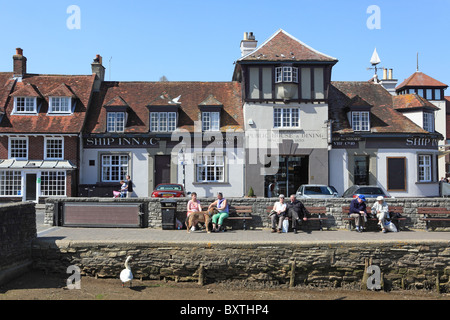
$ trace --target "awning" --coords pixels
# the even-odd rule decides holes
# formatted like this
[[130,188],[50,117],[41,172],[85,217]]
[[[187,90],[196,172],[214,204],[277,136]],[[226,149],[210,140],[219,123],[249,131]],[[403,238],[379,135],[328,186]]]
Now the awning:
[[70,170],[77,169],[69,160],[21,160],[9,159],[7,160],[0,160],[0,169],[51,169]]

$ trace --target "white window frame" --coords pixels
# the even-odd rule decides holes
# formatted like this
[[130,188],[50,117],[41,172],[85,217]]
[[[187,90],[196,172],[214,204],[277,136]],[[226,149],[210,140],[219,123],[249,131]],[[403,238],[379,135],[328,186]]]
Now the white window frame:
[[[126,112],[107,112],[107,132],[124,132],[127,120]],[[119,114],[122,118],[123,119],[118,119]]]
[[172,132],[176,130],[177,126],[177,113],[175,112],[150,112],[150,132]]
[[24,96],[22,97],[14,97],[14,105],[13,114],[36,114],[37,112],[37,98],[35,97],[28,97]]
[[[51,114],[71,114],[72,112],[72,98],[68,97],[64,97],[60,96],[62,97],[50,97],[49,100],[49,108],[48,113]],[[67,103],[64,103],[64,110],[61,108],[63,108],[62,103],[63,101]]]
[[202,131],[220,131],[220,112],[214,111],[215,112],[209,111],[206,111],[202,112]]
[[22,197],[22,172],[15,170],[0,170],[0,197]]
[[[118,182],[124,179],[128,173],[130,157],[128,154],[102,154],[101,157],[101,169],[100,167],[101,173],[101,182]],[[118,158],[114,159],[117,163],[113,163],[113,158]],[[110,170],[104,170],[109,169]]]
[[298,67],[284,66],[282,67],[276,67],[275,70],[275,83],[289,82],[298,83]]
[[300,126],[300,108],[281,108],[275,107],[273,110],[273,127],[276,128],[299,128]]
[[368,111],[352,111],[351,113],[351,117],[352,129],[355,131],[370,131],[370,112]]
[[[11,137],[9,138],[8,147],[8,159],[24,160],[28,160],[29,150],[29,142],[28,137]],[[22,152],[25,149],[25,156],[23,157],[18,157],[13,154],[18,151],[12,152],[14,151],[13,148],[18,146],[15,146],[15,141],[19,141],[19,140],[23,142],[24,140],[25,144],[25,148],[24,148],[22,148]]]
[[[60,138],[46,137],[44,143],[44,159],[47,160],[63,160],[64,158],[64,138]],[[51,142],[52,141],[60,141],[61,143],[61,145],[60,152],[56,151],[56,152],[51,150],[53,149],[57,149],[52,146],[49,147],[49,142]],[[58,157],[54,156],[51,156],[52,154],[49,156],[49,152],[52,153],[53,152],[54,153],[58,152],[59,153],[62,155]]]
[[59,171],[42,171],[40,174],[40,196],[66,196],[66,182],[67,180],[66,175],[66,171],[58,170]]
[[225,182],[225,155],[219,154],[202,154],[196,156],[196,182]]
[[423,129],[429,132],[434,132],[434,113],[430,112],[423,112]]
[[421,182],[432,182],[433,178],[432,172],[433,166],[433,162],[432,155],[426,154],[419,154],[418,157],[418,181]]

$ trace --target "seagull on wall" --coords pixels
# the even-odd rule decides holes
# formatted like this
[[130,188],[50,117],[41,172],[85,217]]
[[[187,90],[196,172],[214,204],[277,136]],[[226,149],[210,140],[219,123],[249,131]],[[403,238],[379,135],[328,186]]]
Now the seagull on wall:
[[122,270],[120,274],[120,279],[122,282],[122,287],[124,287],[124,284],[129,281],[130,283],[130,288],[131,286],[131,282],[133,278],[133,275],[128,263],[133,258],[130,256],[128,256],[125,262],[125,269]]

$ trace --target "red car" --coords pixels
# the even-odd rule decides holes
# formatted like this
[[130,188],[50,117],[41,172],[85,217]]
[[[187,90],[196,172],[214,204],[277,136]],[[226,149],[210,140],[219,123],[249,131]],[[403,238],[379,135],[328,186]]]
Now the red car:
[[152,193],[151,197],[158,197],[162,198],[173,197],[185,197],[185,194],[183,186],[179,184],[169,184],[165,183],[163,184],[158,184],[155,189]]

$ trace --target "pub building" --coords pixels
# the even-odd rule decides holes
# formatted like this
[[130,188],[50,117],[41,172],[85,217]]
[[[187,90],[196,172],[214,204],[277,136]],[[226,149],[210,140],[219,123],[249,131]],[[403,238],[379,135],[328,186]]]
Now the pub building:
[[332,128],[331,149],[329,153],[329,161],[330,183],[341,193],[353,185],[379,185],[393,197],[416,197],[439,196],[438,160],[439,152],[438,144],[443,138],[442,133],[435,131],[434,118],[434,113],[438,111],[437,107],[416,93],[404,93],[400,96],[389,93],[377,79],[361,82],[332,82],[330,87],[329,100],[329,115]]
[[[447,108],[444,93],[449,86],[445,84],[418,70],[410,76],[397,86],[396,85],[395,91],[397,95],[413,94],[417,94],[418,96],[427,100],[437,108],[425,107],[421,111],[417,108],[408,108],[408,103],[407,98],[403,100],[405,102],[400,111],[409,118],[418,123],[423,123],[423,126],[432,128],[446,136],[447,134]],[[440,152],[438,162],[438,173],[439,177],[445,177],[447,172],[448,163],[445,156],[449,151],[445,152],[446,146],[445,140],[439,141]]]
[[103,81],[99,91],[94,95],[83,134],[80,177],[80,195],[106,197],[114,195],[112,191],[120,189],[119,181],[130,175],[133,183],[133,196],[142,197],[150,197],[155,187],[161,183],[171,183],[182,184],[187,192],[196,192],[199,197],[210,197],[221,191],[226,197],[243,196],[244,162],[242,152],[243,134],[242,106],[240,88],[238,82],[125,82]]
[[[300,185],[309,183],[328,184],[328,98],[332,67],[339,61],[310,47],[280,28],[259,47],[253,33],[244,33],[244,38],[241,42],[241,56],[237,61],[232,79],[241,82],[244,100],[243,107],[246,137],[246,189],[253,188],[257,196],[264,196],[282,194],[294,194]],[[269,194],[269,187],[274,186],[272,194]]]
[[77,196],[78,173],[80,168],[79,156],[80,138],[86,114],[94,88],[100,80],[96,74],[82,75],[60,75],[34,74],[27,72],[27,60],[21,48],[17,48],[16,53],[13,57],[13,72],[0,72],[0,201],[22,201],[43,202],[46,198],[56,196]]

